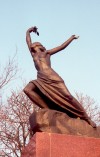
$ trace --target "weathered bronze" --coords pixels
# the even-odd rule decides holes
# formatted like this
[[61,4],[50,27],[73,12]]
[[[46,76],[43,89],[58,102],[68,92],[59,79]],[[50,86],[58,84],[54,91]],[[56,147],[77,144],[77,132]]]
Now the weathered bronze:
[[42,108],[46,108],[63,112],[67,114],[69,116],[73,118],[75,118],[79,117],[84,120],[88,122],[92,127],[96,127],[95,123],[89,118],[81,104],[73,97],[65,85],[65,84],[63,80],[51,67],[50,57],[54,54],[66,48],[73,40],[78,39],[78,37],[74,35],[73,35],[66,41],[61,45],[57,47],[50,50],[46,50],[46,49],[41,43],[37,42],[32,43],[30,33],[33,32],[39,35],[38,30],[37,32],[37,27],[33,27],[29,29],[28,29],[26,33],[26,41],[31,54],[33,58],[34,63],[37,70],[37,79],[30,82],[29,83],[24,89],[25,94],[31,99],[33,103]]

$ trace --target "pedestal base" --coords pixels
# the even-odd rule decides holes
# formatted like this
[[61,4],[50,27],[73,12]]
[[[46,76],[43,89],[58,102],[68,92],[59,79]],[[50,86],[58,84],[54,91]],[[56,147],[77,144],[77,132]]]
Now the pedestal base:
[[32,138],[29,143],[23,151],[22,153],[22,157],[100,157],[100,139],[89,137],[85,137],[69,135],[62,134],[48,133],[39,133],[37,132]]

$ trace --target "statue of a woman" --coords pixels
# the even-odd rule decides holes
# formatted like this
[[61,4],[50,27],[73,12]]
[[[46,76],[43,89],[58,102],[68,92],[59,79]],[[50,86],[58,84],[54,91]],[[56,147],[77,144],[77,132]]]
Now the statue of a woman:
[[34,63],[37,71],[37,79],[30,82],[29,83],[24,89],[25,94],[31,99],[33,103],[42,108],[46,108],[60,111],[65,113],[71,117],[75,118],[79,117],[82,119],[83,119],[89,123],[92,127],[96,127],[95,123],[89,118],[81,104],[73,97],[65,85],[64,81],[63,80],[51,67],[50,57],[54,54],[66,48],[73,40],[77,39],[79,38],[74,35],[73,35],[66,41],[61,45],[57,47],[50,50],[46,50],[46,49],[41,43],[37,42],[32,43],[31,40],[30,33],[33,32],[39,35],[39,34],[37,31],[37,27],[31,27],[33,28],[29,28],[26,33],[26,41],[31,54],[33,58]]

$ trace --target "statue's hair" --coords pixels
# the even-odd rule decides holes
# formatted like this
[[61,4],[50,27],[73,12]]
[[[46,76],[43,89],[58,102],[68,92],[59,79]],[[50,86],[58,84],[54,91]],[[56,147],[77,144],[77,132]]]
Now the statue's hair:
[[41,46],[39,45],[44,46],[39,42],[34,42],[33,44],[32,42],[31,48],[35,48],[37,46]]
[[45,50],[46,48],[39,42],[35,42],[31,44],[31,50],[34,50],[35,47],[40,46],[42,46]]

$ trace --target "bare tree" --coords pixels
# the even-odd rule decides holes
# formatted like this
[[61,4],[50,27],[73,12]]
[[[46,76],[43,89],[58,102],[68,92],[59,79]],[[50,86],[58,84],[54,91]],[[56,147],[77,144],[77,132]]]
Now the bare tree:
[[6,67],[1,67],[0,65],[0,105],[4,105],[2,103],[2,99],[3,95],[4,87],[8,87],[7,86],[10,82],[16,78],[18,71],[18,66],[16,62],[16,53],[12,58],[10,57],[7,62],[5,66]]
[[1,69],[0,78],[0,90],[12,80],[14,79],[18,71],[18,67],[16,63],[15,62],[15,55],[13,58],[9,58],[7,63],[4,68]]
[[21,155],[22,150],[26,145],[29,141],[30,136],[29,127],[29,117],[30,115],[33,111],[39,109],[33,105],[33,104],[23,92],[20,92],[19,94],[15,92],[12,92],[12,94],[10,98],[8,100],[8,106],[5,108],[3,109],[2,107],[1,114],[0,131],[0,139],[2,143],[1,145],[3,146],[2,151],[4,153],[4,157],[5,155],[8,157],[20,157]]
[[87,95],[85,95],[82,93],[77,93],[76,91],[76,96],[78,100],[82,105],[85,109],[90,118],[98,125],[100,125],[100,110],[99,106],[94,99]]

